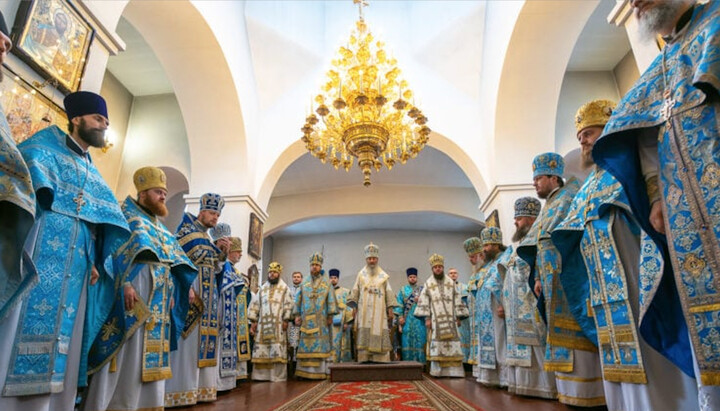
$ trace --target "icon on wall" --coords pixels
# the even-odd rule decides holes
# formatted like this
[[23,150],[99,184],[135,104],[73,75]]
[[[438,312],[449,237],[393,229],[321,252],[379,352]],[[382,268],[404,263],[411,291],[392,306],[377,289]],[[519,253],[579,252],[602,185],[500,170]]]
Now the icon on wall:
[[77,91],[80,85],[94,31],[88,23],[68,0],[35,0],[20,2],[12,33],[13,53],[44,77],[57,83],[59,89],[66,93]]
[[248,248],[248,254],[258,260],[262,258],[261,250],[262,248],[262,235],[263,223],[255,213],[251,213],[250,218]]

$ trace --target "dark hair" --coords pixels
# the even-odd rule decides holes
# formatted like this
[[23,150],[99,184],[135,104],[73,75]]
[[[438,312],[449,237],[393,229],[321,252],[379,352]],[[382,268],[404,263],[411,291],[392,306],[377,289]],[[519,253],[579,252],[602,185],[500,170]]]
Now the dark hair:
[[499,244],[499,250],[502,252],[506,251],[507,248],[508,247],[502,244]]
[[74,130],[74,123],[73,125],[72,121],[68,121],[68,128],[69,134],[72,134]]

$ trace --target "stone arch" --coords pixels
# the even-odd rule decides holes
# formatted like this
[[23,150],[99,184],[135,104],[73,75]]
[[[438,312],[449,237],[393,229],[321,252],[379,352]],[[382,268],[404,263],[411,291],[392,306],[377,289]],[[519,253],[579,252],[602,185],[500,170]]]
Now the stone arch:
[[[599,0],[577,2],[557,1],[526,1],[517,19],[505,56],[498,91],[493,138],[494,152],[489,161],[512,159],[517,167],[492,164],[491,169],[503,169],[503,175],[498,177],[499,182],[506,184],[527,182],[531,161],[536,154],[546,151],[553,151],[555,147],[555,125],[558,101],[565,71],[575,45],[588,19],[598,4]],[[558,24],[549,24],[552,20]]]
[[[429,146],[437,149],[447,155],[451,160],[455,162],[466,175],[475,189],[478,196],[481,200],[489,194],[488,186],[476,164],[470,156],[458,145],[448,138],[436,132],[433,132],[428,143]],[[266,175],[258,191],[258,203],[262,209],[267,209],[273,190],[280,179],[283,173],[290,165],[307,152],[304,144],[301,140],[297,140],[286,148],[276,160]]]
[[185,175],[174,167],[164,166],[158,167],[165,172],[167,179],[168,194],[166,198],[166,205],[169,211],[168,216],[164,218],[164,222],[167,228],[172,232],[178,227],[185,209],[185,201],[184,196],[188,194],[189,190],[189,180]]
[[[188,140],[190,156],[189,191],[193,193],[202,191],[211,180],[215,190],[221,193],[234,193],[246,191],[249,187],[247,166],[248,160],[246,134],[240,102],[230,66],[210,24],[191,1],[129,1],[121,14],[141,33],[160,61],[173,88],[182,113]],[[216,178],[221,174],[241,177],[221,179]]]

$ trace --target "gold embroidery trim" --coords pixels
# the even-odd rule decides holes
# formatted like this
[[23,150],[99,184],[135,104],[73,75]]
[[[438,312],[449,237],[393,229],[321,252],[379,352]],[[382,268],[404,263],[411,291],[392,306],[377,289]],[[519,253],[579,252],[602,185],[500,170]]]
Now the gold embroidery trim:
[[716,303],[718,304],[711,304],[689,307],[689,312],[692,313],[699,313],[720,310],[720,303]]

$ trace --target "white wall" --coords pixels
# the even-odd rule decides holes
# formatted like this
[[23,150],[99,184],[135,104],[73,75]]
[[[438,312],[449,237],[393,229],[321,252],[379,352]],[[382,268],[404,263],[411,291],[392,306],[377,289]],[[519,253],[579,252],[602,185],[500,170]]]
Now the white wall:
[[110,122],[110,133],[114,134],[111,138],[114,146],[105,153],[100,150],[93,149],[92,155],[95,163],[99,171],[106,181],[111,189],[115,190],[119,181],[125,142],[134,99],[132,94],[108,71],[106,71],[102,86],[100,93],[105,99],[107,103],[108,115]]
[[[148,166],[162,166],[175,168],[190,181],[190,158],[188,141],[182,114],[175,95],[171,94],[147,96],[135,98],[128,128],[123,155],[123,161],[116,191],[116,195],[120,198],[124,198],[128,193],[134,193],[132,178],[134,171],[141,167]],[[211,183],[208,184],[208,192],[211,188]]]
[[278,261],[284,268],[282,278],[289,283],[293,271],[300,271],[306,276],[309,272],[309,257],[314,252],[324,252],[325,262],[323,267],[327,273],[332,267],[341,270],[340,285],[349,288],[353,286],[357,273],[364,265],[363,248],[371,241],[380,247],[379,265],[391,276],[391,285],[394,293],[407,283],[405,271],[408,267],[416,267],[419,271],[419,281],[425,281],[432,273],[427,259],[435,252],[445,256],[445,272],[451,267],[457,268],[460,274],[459,280],[466,283],[472,268],[463,247],[464,240],[479,234],[456,232],[395,231],[372,230],[365,231],[274,238],[272,242],[266,241],[265,246],[271,244],[273,249],[269,254],[270,259],[263,261],[262,274],[264,279],[267,266],[271,261]]
[[618,102],[620,97],[614,76],[611,71],[576,72],[570,71],[565,74],[558,103],[556,122],[555,151],[562,155],[578,147],[574,118],[577,111],[583,104],[596,99],[607,99]]

